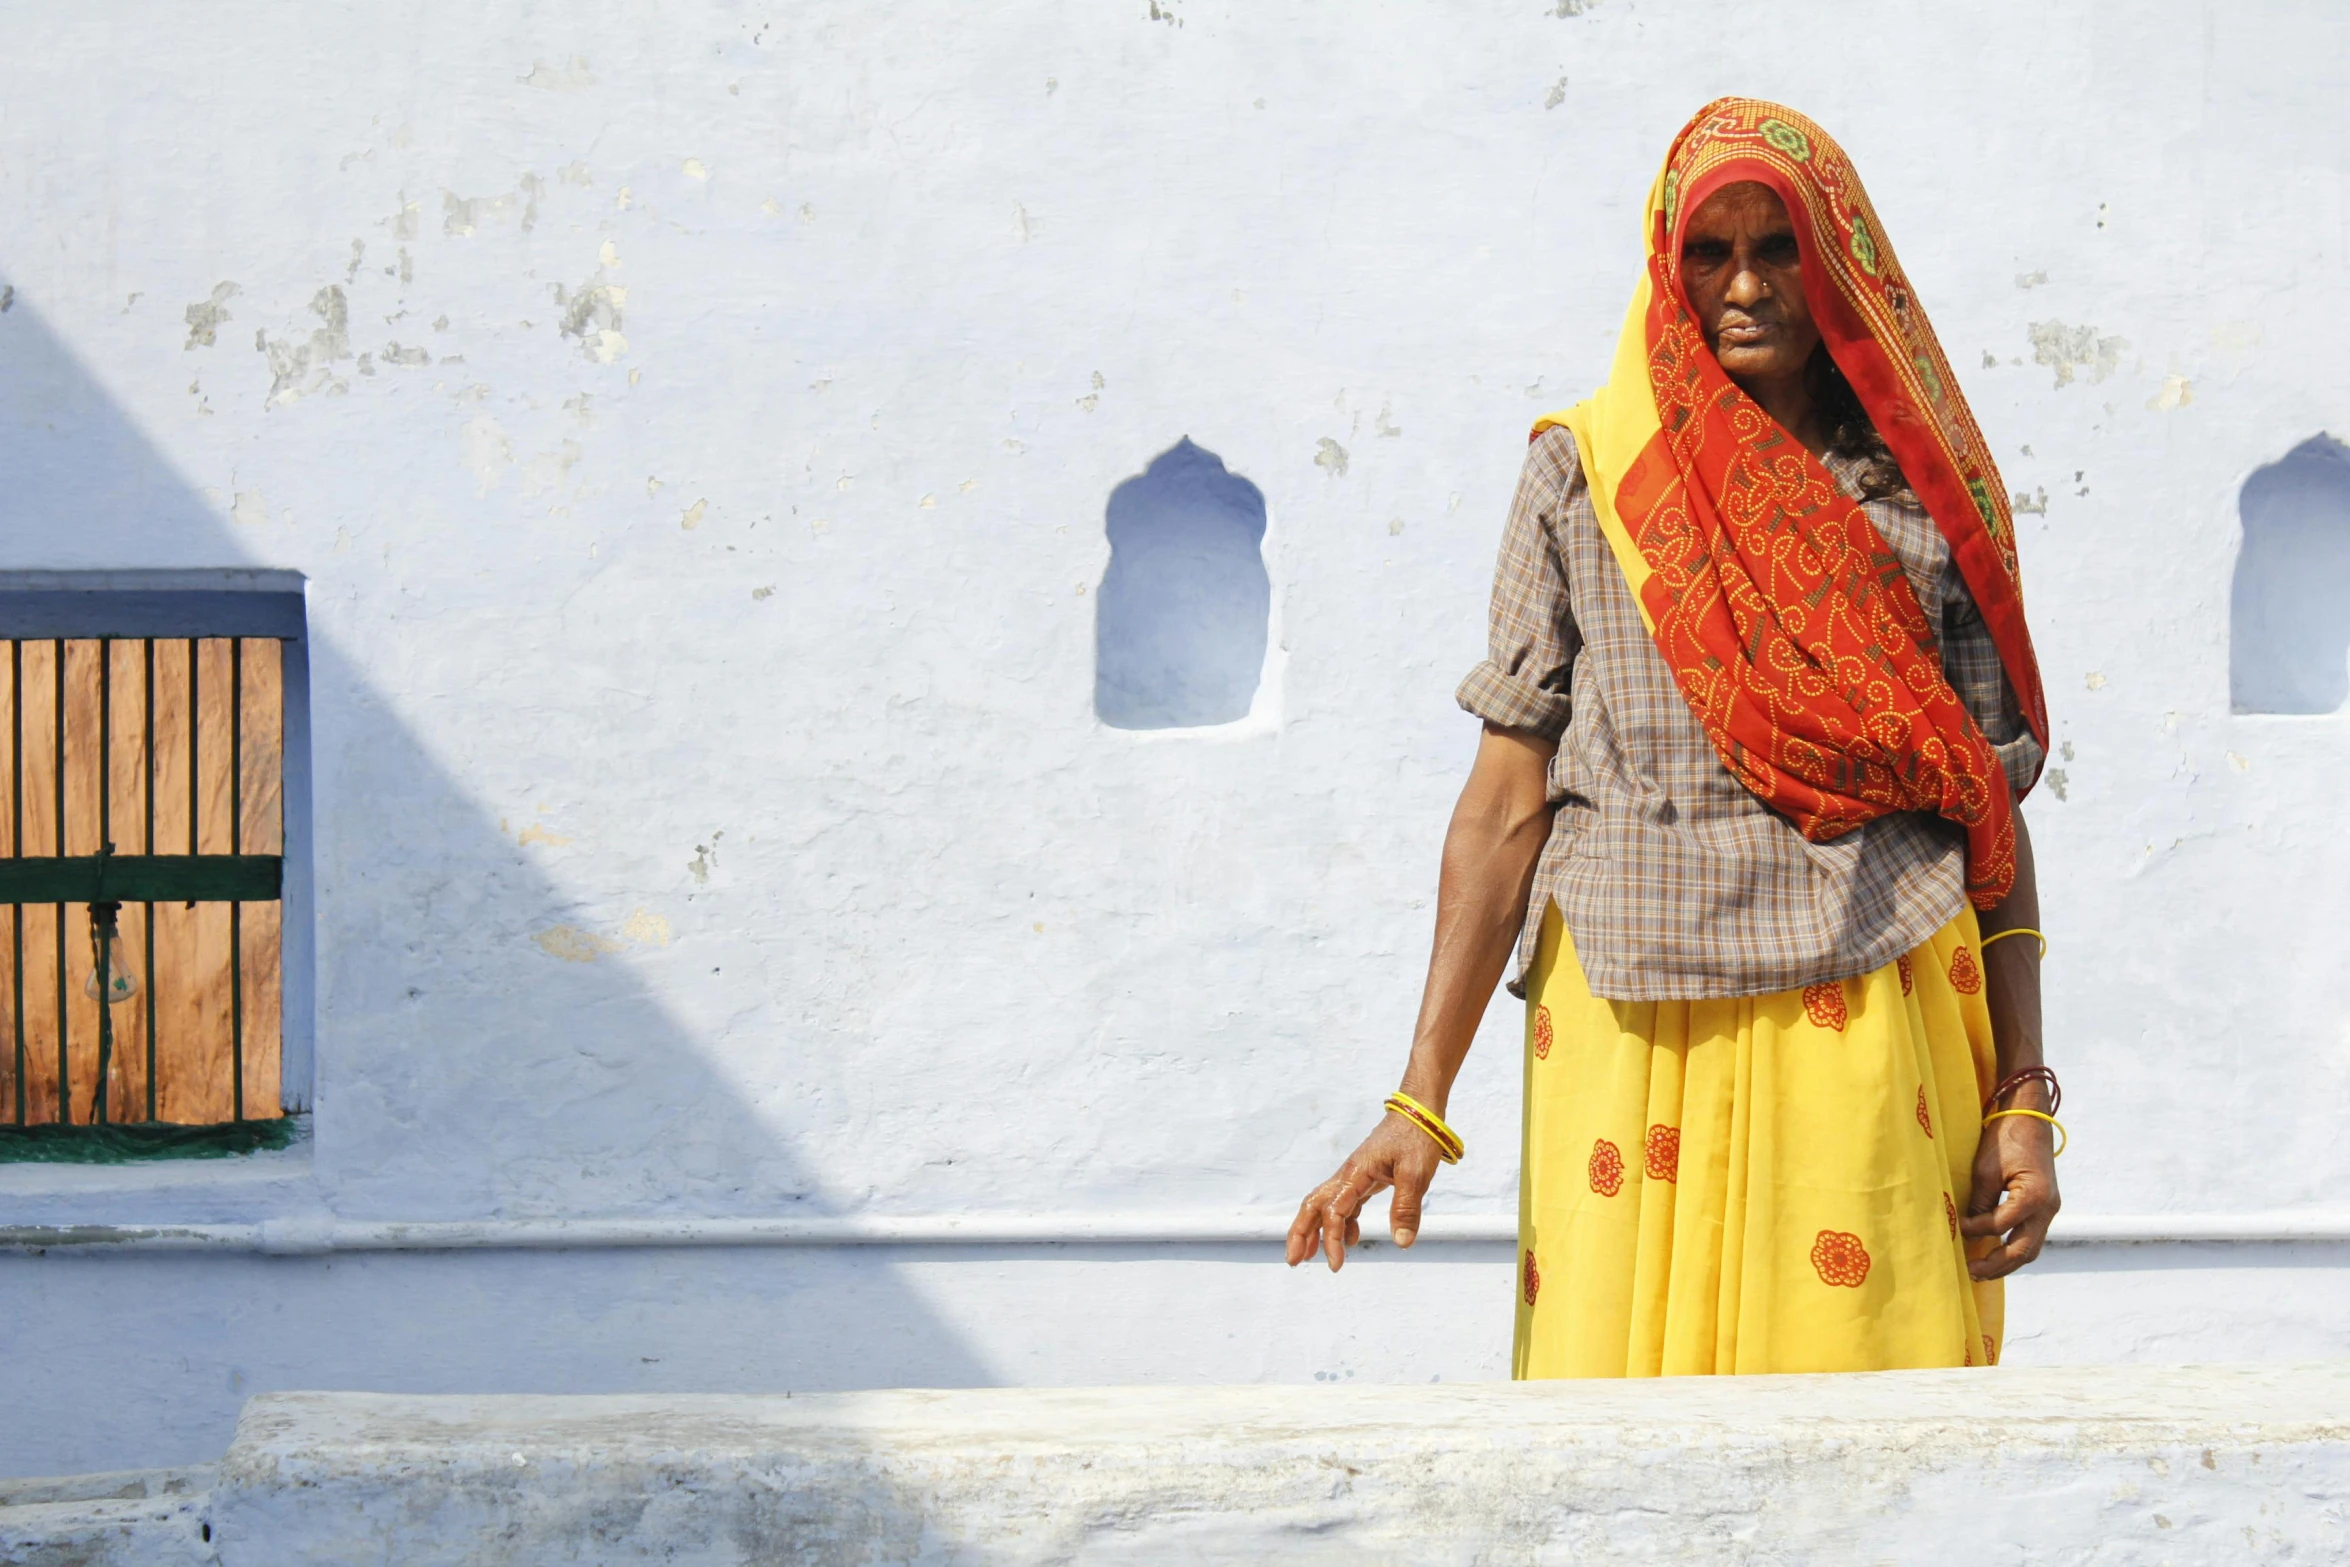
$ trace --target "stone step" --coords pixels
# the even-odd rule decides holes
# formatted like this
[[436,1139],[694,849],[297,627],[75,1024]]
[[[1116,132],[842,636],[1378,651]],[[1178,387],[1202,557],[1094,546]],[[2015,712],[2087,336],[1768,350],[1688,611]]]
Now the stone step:
[[207,1465],[91,1473],[60,1477],[0,1478],[0,1508],[75,1501],[126,1500],[185,1495],[209,1490],[215,1477],[215,1466]]
[[209,1567],[219,1561],[211,1541],[206,1491],[188,1486],[146,1485],[148,1477],[188,1475],[189,1471],[140,1471],[36,1481],[0,1481],[0,1563],[12,1567]]
[[224,1567],[360,1562],[1035,1563],[1951,1562],[2337,1562],[2350,1556],[2350,1363],[2306,1366],[2015,1370],[1531,1385],[1158,1388],[855,1393],[814,1396],[436,1397],[315,1393],[266,1394],[248,1404],[212,1497],[210,1519]]

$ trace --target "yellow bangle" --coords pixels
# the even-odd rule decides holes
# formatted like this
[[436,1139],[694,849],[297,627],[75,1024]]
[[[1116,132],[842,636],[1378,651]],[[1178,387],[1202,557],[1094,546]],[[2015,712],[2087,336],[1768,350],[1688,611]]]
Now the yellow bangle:
[[1979,948],[1986,950],[1990,945],[2010,936],[2031,935],[2039,941],[2039,956],[2044,960],[2048,950],[2048,944],[2045,935],[2036,929],[2025,927],[2014,927],[1981,938],[1978,943]]
[[2037,1110],[2021,1108],[2008,1108],[1990,1112],[1982,1118],[1986,1126],[1990,1121],[2003,1117],[2018,1116],[2038,1119],[2046,1122],[2056,1129],[2061,1139],[2053,1156],[2061,1156],[2069,1142],[2069,1133],[2053,1114]]
[[1384,1108],[1408,1121],[1426,1134],[1436,1143],[1442,1161],[1449,1164],[1459,1162],[1465,1152],[1464,1142],[1443,1119],[1408,1095],[1399,1091],[1390,1095],[1384,1103]]

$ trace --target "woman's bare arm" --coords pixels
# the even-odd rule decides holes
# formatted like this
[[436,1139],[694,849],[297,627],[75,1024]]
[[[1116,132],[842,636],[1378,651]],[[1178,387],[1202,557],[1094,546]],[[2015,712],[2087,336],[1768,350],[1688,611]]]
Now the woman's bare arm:
[[[1557,742],[1488,724],[1446,835],[1440,878],[1435,937],[1423,998],[1401,1090],[1443,1116],[1456,1077],[1521,929],[1535,870],[1554,815],[1547,798],[1547,770]],[[1413,1125],[1390,1112],[1332,1177],[1306,1196],[1287,1239],[1287,1262],[1293,1267],[1320,1247],[1334,1272],[1359,1236],[1359,1214],[1367,1199],[1392,1186],[1391,1230],[1398,1245],[1411,1246],[1419,1226],[1422,1201],[1439,1163],[1435,1142]]]
[[[1984,1125],[1973,1172],[1973,1188],[1961,1229],[1969,1238],[1998,1237],[1999,1243],[1969,1263],[1973,1278],[2000,1278],[2037,1259],[2061,1202],[2054,1167],[2054,1133],[2048,1123],[2026,1116],[2005,1116]],[[2039,942],[2029,934],[1988,945],[1981,953],[2000,1082],[2021,1069],[2043,1064]],[[2008,898],[1980,918],[1985,939],[2003,930],[2037,930],[2040,921],[2034,854],[2021,812],[2016,816],[2017,872]],[[2051,1110],[2046,1084],[2036,1080],[2012,1090],[1995,1108]]]

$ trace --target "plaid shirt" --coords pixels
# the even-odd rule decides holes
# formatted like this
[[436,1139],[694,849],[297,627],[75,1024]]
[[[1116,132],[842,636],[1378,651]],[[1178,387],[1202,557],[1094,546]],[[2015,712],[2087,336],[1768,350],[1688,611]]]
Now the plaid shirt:
[[[1537,868],[1511,991],[1522,996],[1545,904],[1556,901],[1594,995],[1635,1002],[1764,994],[1869,972],[1918,946],[1964,906],[1964,838],[1954,825],[1926,812],[1885,815],[1831,842],[1813,844],[1730,775],[1685,701],[1645,625],[1595,516],[1571,434],[1552,428],[1531,445],[1503,540],[1490,613],[1489,655],[1458,688],[1460,706],[1495,725],[1533,731],[1560,743],[1548,773],[1548,795],[1558,814]],[[2042,762],[1982,619],[1938,529],[1920,505],[1878,500],[1864,511],[1904,565],[1922,605],[1939,623],[1942,662],[1956,692],[1986,733],[2019,795]],[[1852,465],[1830,459],[1830,471],[1849,484]]]

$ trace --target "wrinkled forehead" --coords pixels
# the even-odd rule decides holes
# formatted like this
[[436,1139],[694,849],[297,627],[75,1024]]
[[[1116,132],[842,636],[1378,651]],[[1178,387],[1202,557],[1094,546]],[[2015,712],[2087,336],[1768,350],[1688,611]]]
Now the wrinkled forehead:
[[1782,197],[1767,184],[1754,179],[1741,179],[1719,186],[1692,208],[1683,226],[1683,238],[1712,237],[1744,233],[1786,232],[1792,228],[1792,218]]
[[1652,242],[1669,265],[1675,263],[1690,236],[1699,231],[1699,214],[1713,237],[1793,229],[1808,251],[1811,237],[1805,232],[1810,214],[1806,191],[1783,170],[1760,157],[1707,160],[1708,166],[1677,173],[1670,181],[1667,205],[1655,214],[1657,229]]

